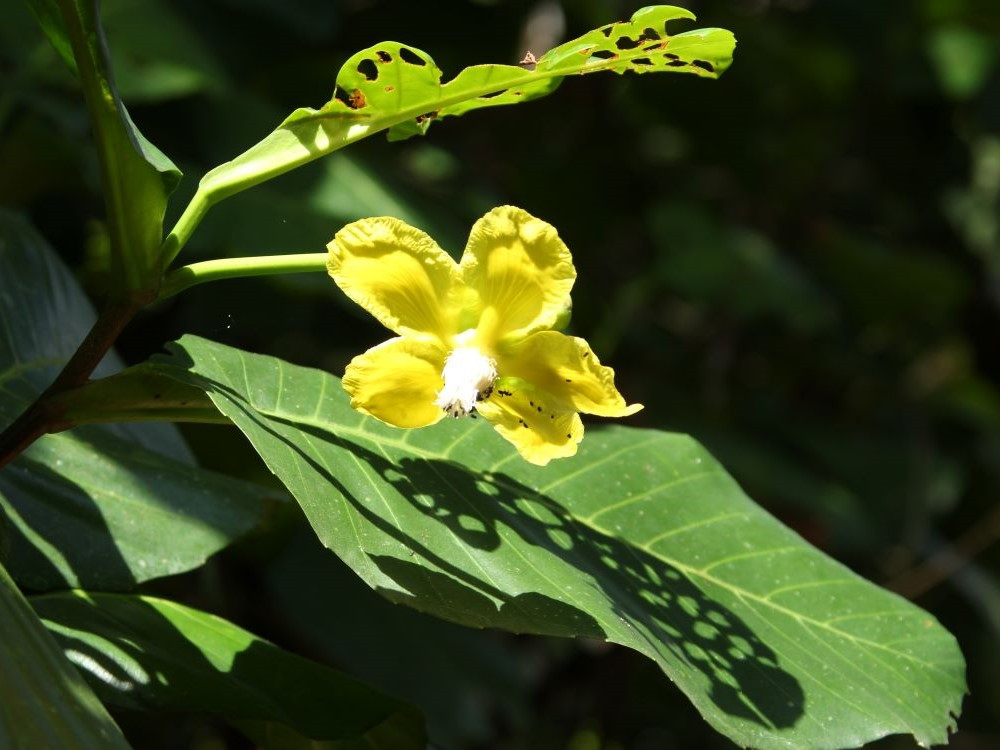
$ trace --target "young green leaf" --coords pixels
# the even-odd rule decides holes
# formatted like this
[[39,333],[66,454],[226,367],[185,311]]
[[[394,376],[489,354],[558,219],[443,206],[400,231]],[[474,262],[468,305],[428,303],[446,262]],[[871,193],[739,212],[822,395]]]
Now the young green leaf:
[[743,748],[824,748],[856,746],[891,733],[911,733],[922,744],[945,742],[965,691],[964,662],[954,638],[928,613],[865,580],[818,551],[751,501],[717,462],[689,436],[617,427],[588,433],[577,456],[540,468],[525,463],[480,420],[449,420],[419,431],[400,431],[352,410],[338,380],[329,374],[187,336],[171,346],[174,356],[160,360],[164,372],[205,390],[223,413],[230,417],[299,502],[320,538],[370,585],[391,599],[463,624],[545,634],[599,638],[627,646],[651,658],[685,692],[711,724]]
[[81,750],[126,750],[129,746],[121,732],[98,699],[69,661],[18,590],[4,568],[0,566],[0,708],[0,747],[19,750],[23,748],[77,748]]
[[33,608],[96,692],[108,704],[131,709],[215,714],[234,724],[263,748],[335,750],[354,748],[425,748],[423,721],[414,708],[333,670],[285,651],[216,616],[169,601],[148,597],[68,592],[31,598]]
[[78,75],[89,113],[99,159],[112,254],[112,296],[124,298],[134,294],[147,295],[158,286],[161,270],[159,259],[163,220],[167,197],[180,181],[181,173],[168,158],[139,132],[118,95],[113,78],[96,0],[28,0],[43,30],[55,49]]
[[319,109],[298,108],[269,135],[241,155],[206,173],[200,184],[197,197],[166,241],[164,256],[169,263],[193,227],[211,204],[368,136],[386,130],[391,141],[425,133],[432,121],[478,109],[528,101],[552,92],[565,76],[598,72],[680,72],[716,79],[731,64],[735,41],[731,32],[721,29],[703,29],[671,35],[666,28],[671,21],[696,18],[689,11],[671,6],[654,6],[637,11],[629,22],[610,24],[557,47],[535,61],[514,65],[478,65],[464,69],[451,81],[441,84],[442,73],[428,54],[409,45],[386,41],[359,52],[346,61],[338,74],[333,98]]
[[[42,437],[0,473],[0,508],[7,521],[10,551],[5,563],[19,583],[40,589],[80,586],[128,588],[140,581],[189,570],[202,564],[207,557],[256,526],[265,515],[267,490],[198,468],[174,426],[149,424],[92,426]],[[6,426],[43,391],[85,335],[94,318],[94,311],[71,275],[44,240],[22,219],[0,210],[0,425]],[[130,392],[116,385],[115,401],[105,400],[108,389],[96,383],[89,387],[77,408],[113,410]],[[113,354],[106,358],[96,374],[107,374],[122,365]],[[150,401],[171,400],[174,388],[149,394]],[[66,408],[74,407],[73,396],[65,395]]]

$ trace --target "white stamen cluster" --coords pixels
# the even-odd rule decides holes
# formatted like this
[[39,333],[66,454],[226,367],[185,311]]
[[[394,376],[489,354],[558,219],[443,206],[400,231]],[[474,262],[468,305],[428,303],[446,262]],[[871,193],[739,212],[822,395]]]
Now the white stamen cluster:
[[442,373],[444,384],[442,389],[438,392],[435,404],[451,416],[456,418],[465,416],[474,411],[476,403],[490,395],[497,377],[496,363],[475,347],[461,347],[452,351],[446,359]]

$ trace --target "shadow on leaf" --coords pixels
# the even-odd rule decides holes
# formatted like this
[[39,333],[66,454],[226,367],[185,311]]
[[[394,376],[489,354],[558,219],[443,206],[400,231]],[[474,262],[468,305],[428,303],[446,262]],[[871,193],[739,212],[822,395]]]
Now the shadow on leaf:
[[358,500],[338,478],[272,426],[266,426],[257,418],[258,423],[293,449],[348,500],[356,513],[410,550],[414,559],[408,561],[387,556],[371,558],[377,567],[405,591],[382,591],[389,598],[464,624],[501,627],[516,632],[601,638],[632,647],[655,659],[668,658],[693,681],[708,685],[708,698],[724,713],[773,729],[792,727],[804,712],[804,692],[798,681],[781,667],[776,653],[735,613],[708,596],[675,567],[635,546],[579,523],[561,504],[504,474],[480,473],[455,463],[427,458],[403,458],[396,462],[320,428],[269,417],[321,441],[351,452],[375,471],[420,513],[444,526],[459,543],[475,550],[494,551],[507,544],[517,548],[526,544],[543,550],[575,570],[572,586],[548,579],[545,570],[531,569],[530,561],[515,585],[529,586],[532,579],[540,590],[513,595],[501,589],[485,571],[470,564],[471,554],[460,561],[444,559],[418,538]]

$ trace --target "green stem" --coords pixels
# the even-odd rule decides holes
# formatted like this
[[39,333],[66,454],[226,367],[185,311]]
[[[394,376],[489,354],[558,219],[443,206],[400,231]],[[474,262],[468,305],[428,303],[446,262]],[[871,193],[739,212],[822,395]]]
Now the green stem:
[[127,270],[121,260],[123,254],[129,250],[129,240],[125,225],[125,197],[120,179],[120,168],[112,124],[118,116],[115,97],[104,84],[99,70],[106,66],[106,60],[93,55],[106,52],[102,33],[98,23],[94,23],[92,31],[98,38],[93,48],[88,42],[88,30],[84,28],[79,13],[96,12],[96,6],[76,6],[69,0],[59,0],[58,4],[75,62],[93,133],[104,196],[108,234],[112,248],[112,271],[115,276],[123,275]]
[[165,274],[170,265],[187,242],[214,202],[200,186],[170,232],[165,238],[160,248],[160,268]]
[[260,256],[220,259],[193,263],[168,273],[160,290],[159,299],[165,299],[198,284],[216,280],[247,277],[325,271],[328,257],[328,253],[304,253],[288,255]]

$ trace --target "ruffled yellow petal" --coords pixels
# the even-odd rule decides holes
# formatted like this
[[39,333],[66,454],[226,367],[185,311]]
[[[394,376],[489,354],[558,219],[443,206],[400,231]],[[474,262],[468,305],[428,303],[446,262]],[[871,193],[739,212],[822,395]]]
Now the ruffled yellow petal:
[[391,425],[406,428],[427,426],[440,420],[445,414],[434,402],[438,391],[443,387],[441,374],[446,354],[445,350],[435,342],[408,338],[393,338],[354,358],[348,366],[343,379],[343,387],[351,395],[351,407]]
[[453,332],[447,302],[457,284],[459,276],[457,264],[428,235],[398,219],[387,217],[376,217],[356,221],[342,228],[329,244],[328,271],[340,288],[354,301],[363,307],[388,328],[399,334],[430,334],[443,340]]
[[570,294],[576,275],[569,250],[559,237],[554,227],[516,207],[504,206],[494,209],[477,221],[472,230],[460,264],[460,271],[463,282],[478,293],[481,316],[479,330],[485,341],[492,342],[511,336],[522,336],[536,330],[551,328],[570,303]]
[[609,367],[603,366],[584,339],[565,335],[554,331],[542,331],[503,346],[498,355],[498,370],[500,374],[519,377],[557,398],[571,405],[575,410],[606,417],[624,417],[643,409],[641,404],[628,405],[614,385],[614,371]]
[[498,432],[516,447],[520,454],[530,463],[545,466],[551,459],[572,456],[577,452],[577,446],[583,438],[584,428],[578,414],[563,402],[531,384],[517,378],[504,377],[498,380],[490,397],[477,405],[477,412],[490,421]]

